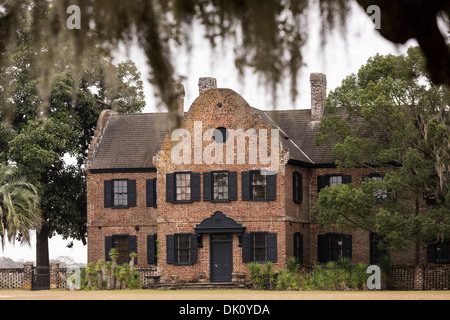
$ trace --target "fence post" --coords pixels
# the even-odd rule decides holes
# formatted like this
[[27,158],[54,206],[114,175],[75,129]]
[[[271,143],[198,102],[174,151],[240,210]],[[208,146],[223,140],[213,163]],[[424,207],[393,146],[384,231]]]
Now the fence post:
[[25,263],[24,264],[24,273],[23,288],[26,290],[30,290],[32,289],[33,273],[33,267],[34,263],[32,262],[27,262]]
[[423,290],[424,286],[424,273],[423,266],[417,266],[415,267],[414,280],[414,290]]
[[59,269],[60,264],[58,263],[52,263],[50,269],[50,289],[58,289],[58,285]]

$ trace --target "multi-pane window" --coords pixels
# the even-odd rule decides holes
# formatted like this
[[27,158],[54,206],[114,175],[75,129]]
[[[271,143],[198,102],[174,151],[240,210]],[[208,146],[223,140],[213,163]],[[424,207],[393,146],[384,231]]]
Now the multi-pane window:
[[126,206],[128,206],[128,181],[126,180],[117,180],[113,182],[113,202],[115,207]]
[[176,248],[175,246],[176,252],[176,262],[181,264],[186,263],[190,263],[191,261],[191,246],[193,245],[191,242],[192,238],[190,234],[180,234],[176,236]]
[[444,240],[446,241],[441,241],[435,244],[429,245],[427,249],[427,259],[429,263],[448,264],[450,263],[450,240]]
[[124,264],[129,262],[129,237],[127,236],[117,236],[113,237],[113,247],[117,250],[118,254],[117,264]]
[[331,261],[336,261],[343,257],[347,258],[352,259],[352,235],[336,234],[327,234],[325,235],[318,235],[318,262],[325,263]]
[[343,177],[341,176],[330,176],[329,179],[329,186],[342,185],[343,183]]
[[252,236],[252,249],[253,261],[267,261],[268,259],[268,234],[266,233],[253,233]]
[[217,172],[213,173],[213,200],[227,200],[229,199],[228,178],[229,177],[228,172]]
[[252,190],[252,199],[256,200],[261,199],[259,200],[267,199],[267,176],[260,171],[253,171],[252,174],[251,182]]
[[382,257],[388,254],[388,252],[379,248],[379,244],[384,240],[384,238],[374,233],[370,233],[370,262],[372,265],[379,264],[381,261]]
[[[388,199],[388,194],[387,190],[380,189],[374,192],[374,197],[375,197],[377,201],[383,201],[387,199]],[[383,177],[379,176],[372,176],[372,178],[374,181],[381,182],[383,181]]]
[[334,174],[330,175],[318,176],[318,192],[319,192],[326,187],[338,186],[340,185],[347,184],[351,184],[352,182],[352,176],[348,175],[345,175]]
[[177,173],[176,176],[176,201],[190,201],[191,199],[191,174],[189,173]]
[[330,261],[336,261],[343,256],[343,236],[341,235],[330,235],[329,238],[329,257]]
[[276,263],[278,254],[277,235],[276,233],[262,232],[251,232],[253,233],[243,234],[242,237],[242,241],[240,241],[240,246],[242,246],[242,261],[245,263],[255,262],[259,263],[268,261]]

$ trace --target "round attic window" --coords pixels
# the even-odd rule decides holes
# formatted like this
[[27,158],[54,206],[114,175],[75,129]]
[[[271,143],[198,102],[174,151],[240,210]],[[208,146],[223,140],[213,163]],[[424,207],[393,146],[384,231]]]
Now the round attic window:
[[227,129],[222,127],[220,127],[215,130],[213,135],[214,139],[217,143],[223,143],[227,141],[228,135]]
[[222,103],[218,103],[217,106],[220,108],[222,108],[223,104]]

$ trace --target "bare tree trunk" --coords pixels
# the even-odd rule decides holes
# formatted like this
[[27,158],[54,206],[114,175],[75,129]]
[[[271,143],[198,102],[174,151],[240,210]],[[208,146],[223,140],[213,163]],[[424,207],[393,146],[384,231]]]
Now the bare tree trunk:
[[45,222],[42,226],[41,230],[36,232],[36,266],[48,266],[50,265],[49,260],[49,249],[48,245],[49,233],[49,228],[48,226]]

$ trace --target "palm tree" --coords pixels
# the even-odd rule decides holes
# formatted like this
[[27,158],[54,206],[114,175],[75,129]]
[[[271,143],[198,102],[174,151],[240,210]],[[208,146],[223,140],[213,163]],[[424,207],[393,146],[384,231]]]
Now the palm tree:
[[21,177],[17,175],[17,169],[6,164],[2,164],[0,168],[0,236],[3,249],[5,245],[5,237],[13,244],[18,237],[24,243],[30,244],[30,230],[40,230],[43,222],[39,205],[40,201],[38,193],[36,188],[33,184],[29,183],[25,177]]

